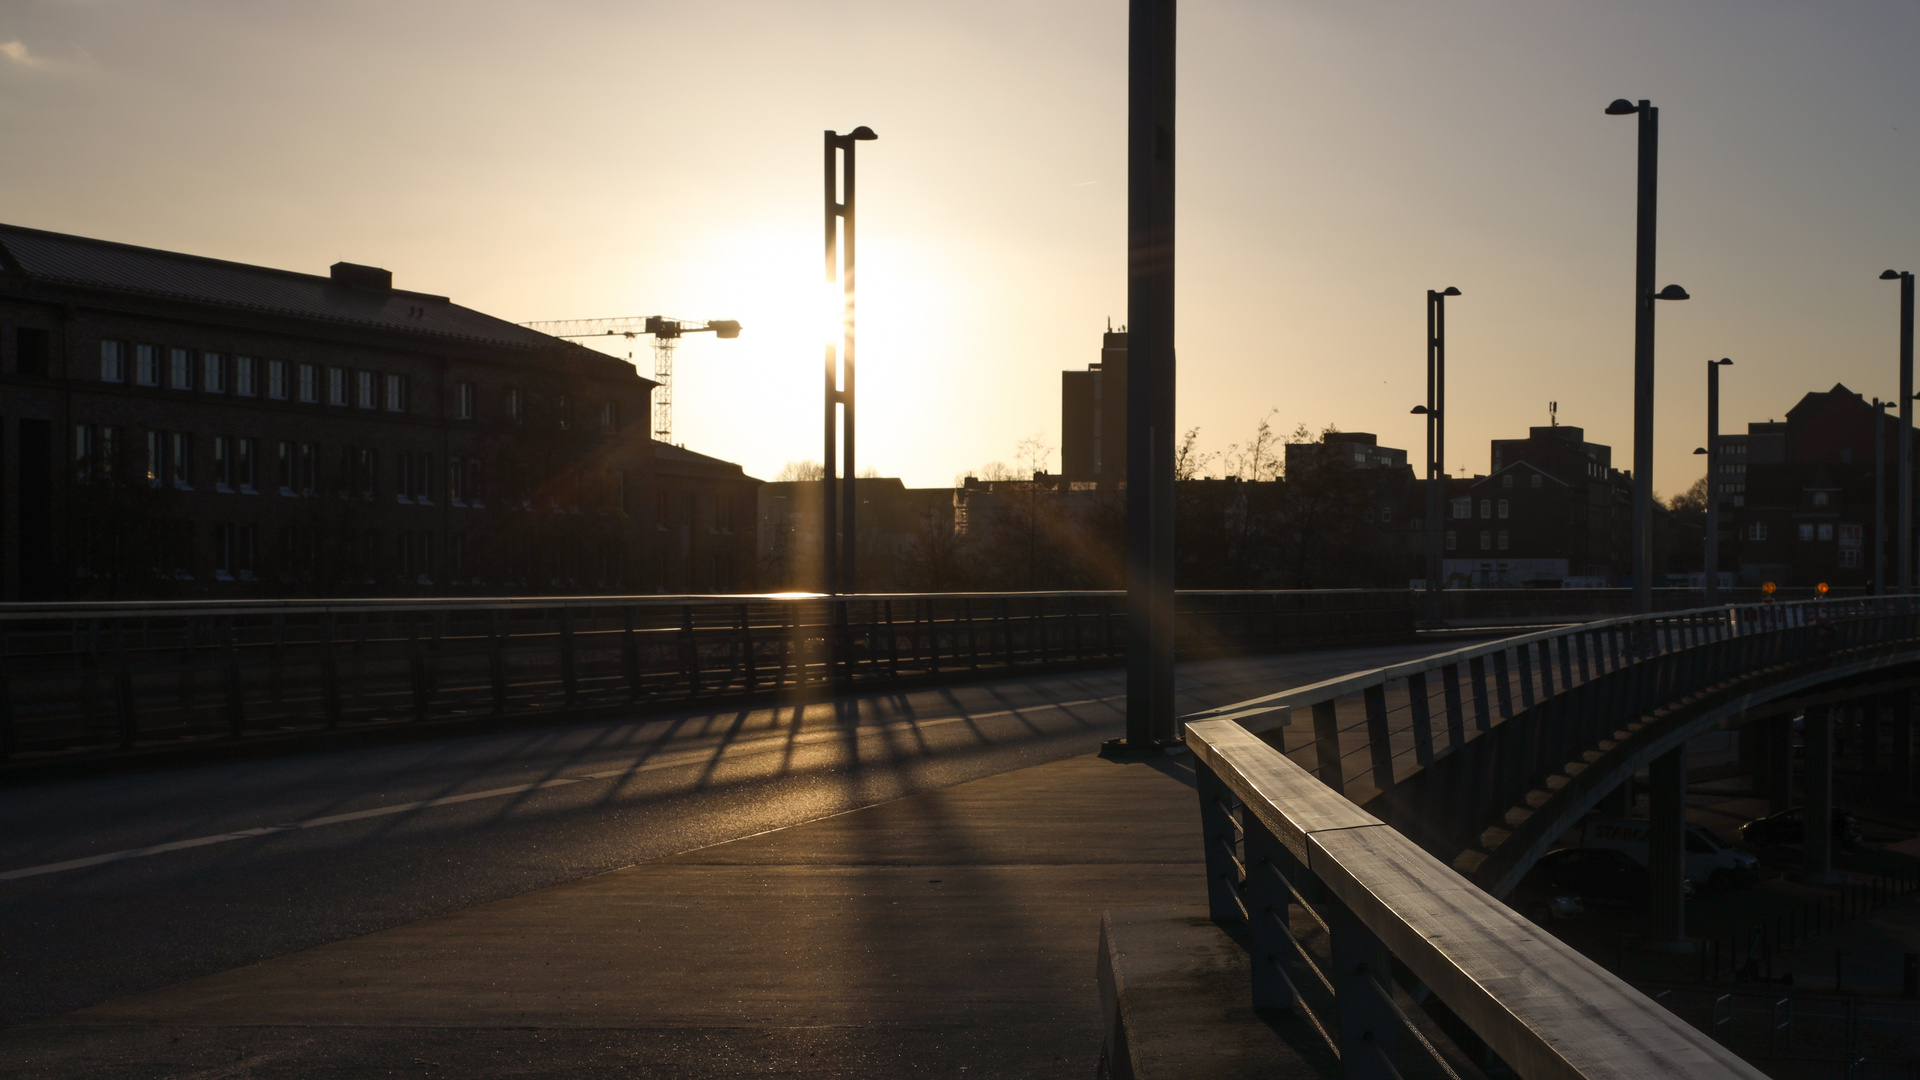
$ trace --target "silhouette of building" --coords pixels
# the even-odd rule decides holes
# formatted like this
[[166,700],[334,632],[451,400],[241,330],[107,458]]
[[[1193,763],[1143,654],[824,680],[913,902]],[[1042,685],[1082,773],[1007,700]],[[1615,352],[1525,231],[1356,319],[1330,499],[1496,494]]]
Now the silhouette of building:
[[0,225],[0,593],[5,599],[729,590],[752,583],[755,481],[735,465],[650,439],[650,382],[627,363],[453,303],[446,297],[394,288],[389,271],[342,262],[318,276]]
[[[1809,586],[1823,581],[1834,586],[1865,586],[1871,582],[1873,567],[1874,483],[1874,409],[1860,395],[1837,383],[1828,391],[1807,393],[1786,414],[1785,420],[1750,423],[1746,435],[1721,435],[1721,452],[1712,473],[1722,512],[1721,567],[1737,567],[1740,583]],[[1897,509],[1898,418],[1890,417],[1882,422],[1888,577],[1897,578],[1894,532]]]
[[[857,509],[856,586],[860,592],[941,591],[960,587],[950,566],[955,524],[955,490],[949,487],[914,489],[893,477],[861,477],[856,480]],[[758,488],[759,553],[763,586],[772,590],[821,591],[822,516],[822,480],[768,482]]]
[[1097,483],[1103,488],[1113,489],[1125,480],[1127,465],[1126,434],[1127,392],[1127,332],[1104,332],[1100,360],[1083,371],[1064,371],[1062,377],[1061,475],[1070,483]]

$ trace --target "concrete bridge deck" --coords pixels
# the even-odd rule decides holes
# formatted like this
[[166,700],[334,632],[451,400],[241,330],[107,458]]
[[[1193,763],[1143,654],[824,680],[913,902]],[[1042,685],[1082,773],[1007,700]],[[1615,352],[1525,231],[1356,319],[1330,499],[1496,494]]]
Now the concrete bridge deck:
[[1126,904],[1205,904],[1191,769],[1184,756],[1141,765],[1081,756],[984,778],[546,888],[15,1027],[0,1036],[8,1073],[22,1077],[647,1076],[1087,1077],[1101,1036],[1094,949],[1102,910]]

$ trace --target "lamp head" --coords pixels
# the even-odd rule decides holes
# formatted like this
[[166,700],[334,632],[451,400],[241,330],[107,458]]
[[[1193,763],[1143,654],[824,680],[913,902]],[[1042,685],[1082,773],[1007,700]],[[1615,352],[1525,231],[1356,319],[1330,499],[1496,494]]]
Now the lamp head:
[[1460,291],[1455,287],[1449,286],[1439,294],[1450,297],[1462,295]]
[[1654,299],[1672,301],[1687,300],[1691,297],[1682,287],[1676,284],[1670,284],[1654,295]]
[[1723,366],[1731,366],[1734,362],[1729,358],[1721,358],[1720,360],[1712,362],[1716,365]]
[[862,125],[850,132],[848,137],[858,141],[870,141],[877,140],[878,136],[874,133],[870,127]]
[[1884,271],[1880,276],[1880,280],[1898,280],[1901,276],[1900,272],[1890,269]]
[[1639,106],[1626,99],[1617,99],[1606,107],[1605,115],[1627,115],[1639,112]]
[[1704,448],[1697,448],[1692,453],[1696,455],[1705,455],[1709,452]]
[[1425,405],[1416,405],[1410,410],[1410,414],[1415,415],[1437,415],[1437,410],[1430,411]]

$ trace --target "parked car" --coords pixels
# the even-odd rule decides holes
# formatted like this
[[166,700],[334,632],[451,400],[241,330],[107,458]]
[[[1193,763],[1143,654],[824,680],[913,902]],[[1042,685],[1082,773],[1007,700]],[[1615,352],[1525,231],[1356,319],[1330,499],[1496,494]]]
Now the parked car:
[[[1516,886],[1509,899],[1510,905],[1536,921],[1577,918],[1599,908],[1635,913],[1646,908],[1649,890],[1649,870],[1624,852],[1606,847],[1575,847],[1553,851],[1541,857]],[[1690,881],[1684,887],[1691,893]]]
[[[1758,847],[1804,843],[1806,824],[1806,807],[1796,807],[1780,813],[1750,821],[1741,827],[1741,836],[1747,843]],[[1861,836],[1856,817],[1836,807],[1832,812],[1831,827],[1834,843],[1841,848],[1852,848],[1860,842]]]
[[[1685,873],[1689,880],[1703,883],[1713,891],[1725,891],[1751,884],[1758,879],[1758,860],[1754,855],[1728,847],[1703,826],[1689,822],[1685,832]],[[1589,820],[1585,830],[1586,846],[1609,848],[1622,851],[1644,867],[1649,862],[1648,821],[1644,819],[1615,819]]]

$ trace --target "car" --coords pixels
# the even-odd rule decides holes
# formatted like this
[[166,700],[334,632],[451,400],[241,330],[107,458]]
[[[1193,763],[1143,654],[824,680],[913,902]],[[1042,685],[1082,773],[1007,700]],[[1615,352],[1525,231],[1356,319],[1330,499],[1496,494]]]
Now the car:
[[[1685,831],[1685,875],[1689,880],[1701,882],[1714,891],[1728,891],[1758,881],[1758,860],[1754,855],[1729,848],[1703,826],[1688,822]],[[1584,834],[1586,846],[1618,849],[1645,867],[1649,858],[1648,821],[1644,819],[1596,818],[1587,823]]]
[[[1644,910],[1648,900],[1650,872],[1623,851],[1604,847],[1571,847],[1550,852],[1538,859],[1516,886],[1509,900],[1510,905],[1536,921],[1577,918],[1595,909],[1611,909],[1629,913]],[[1682,885],[1690,894],[1691,882]]]
[[[1748,844],[1759,847],[1804,843],[1806,824],[1806,807],[1796,807],[1779,813],[1747,822],[1740,830],[1742,838]],[[1860,842],[1861,836],[1856,817],[1842,809],[1833,808],[1831,826],[1834,843],[1841,848],[1852,848]]]

